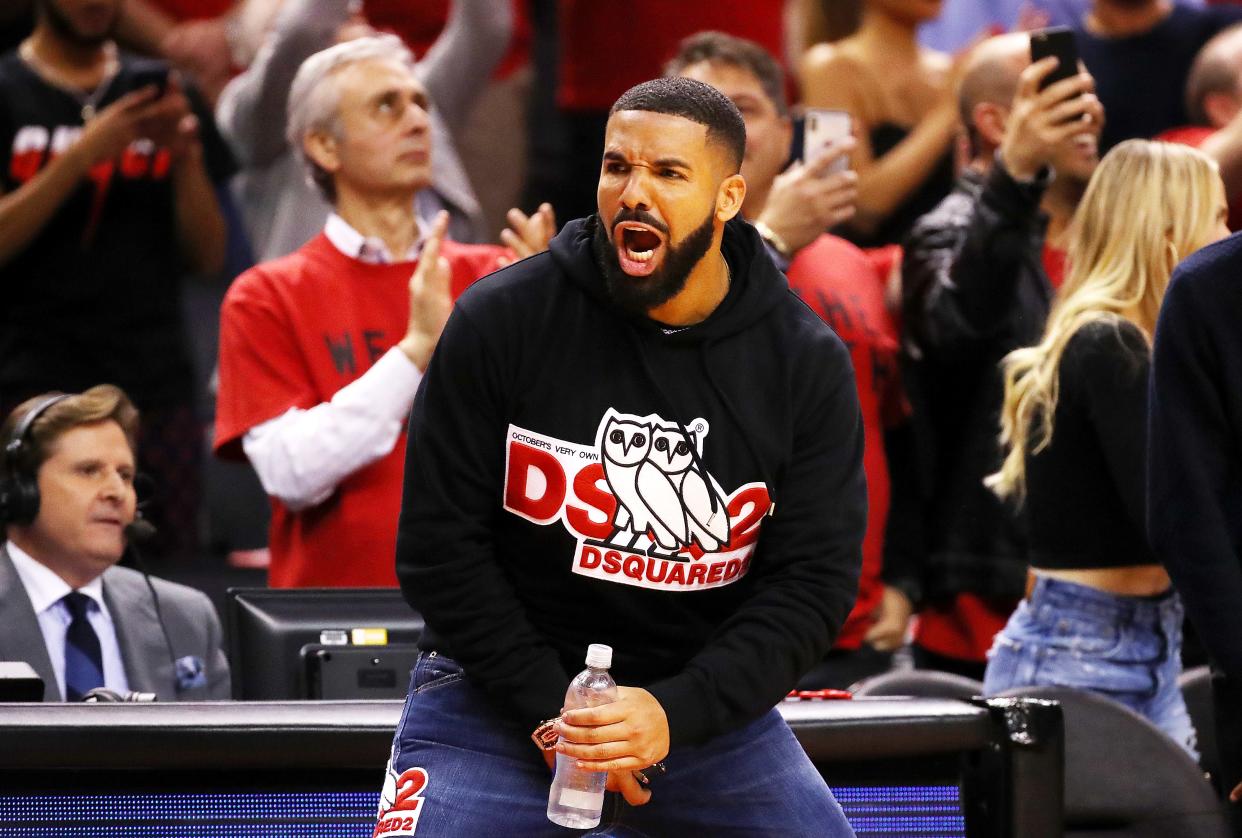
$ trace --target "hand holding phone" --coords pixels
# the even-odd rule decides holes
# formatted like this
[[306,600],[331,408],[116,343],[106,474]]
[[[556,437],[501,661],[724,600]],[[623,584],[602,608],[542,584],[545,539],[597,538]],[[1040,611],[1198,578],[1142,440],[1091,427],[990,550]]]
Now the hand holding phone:
[[169,69],[165,67],[140,68],[133,72],[133,89],[138,90],[148,86],[154,86],[157,90],[154,98],[158,99],[163,96],[167,89],[169,78]]
[[1073,33],[1068,27],[1052,27],[1030,33],[1030,44],[1031,62],[1035,63],[1047,57],[1056,57],[1059,63],[1044,78],[1039,86],[1040,91],[1057,82],[1075,76],[1079,71],[1079,57]]
[[[807,108],[805,116],[803,143],[803,161],[805,166],[810,166],[830,152],[833,145],[843,139],[851,136],[852,128],[852,117],[847,111],[816,108]],[[825,170],[826,174],[842,171],[849,168],[849,156],[843,154]]]

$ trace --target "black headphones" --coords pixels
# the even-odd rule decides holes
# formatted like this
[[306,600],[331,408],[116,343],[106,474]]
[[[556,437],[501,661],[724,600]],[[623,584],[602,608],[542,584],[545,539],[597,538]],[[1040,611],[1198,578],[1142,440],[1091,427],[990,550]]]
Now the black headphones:
[[12,433],[4,449],[4,474],[0,481],[0,523],[23,525],[31,524],[37,516],[40,502],[37,474],[23,469],[21,461],[25,456],[29,442],[28,438],[32,427],[41,414],[56,404],[70,397],[70,394],[58,394],[43,399],[25,414]]

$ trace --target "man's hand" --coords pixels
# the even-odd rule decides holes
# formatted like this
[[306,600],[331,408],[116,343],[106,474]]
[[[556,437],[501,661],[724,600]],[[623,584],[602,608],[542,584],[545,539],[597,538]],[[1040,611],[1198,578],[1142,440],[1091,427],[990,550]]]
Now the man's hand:
[[1000,148],[1000,157],[1007,171],[1018,180],[1033,180],[1050,161],[1059,147],[1085,132],[1098,132],[1102,126],[1104,117],[1103,107],[1094,93],[1094,79],[1084,71],[1070,78],[1061,80],[1040,91],[1039,84],[1056,66],[1057,58],[1049,57],[1032,64],[1022,72],[1006,125],[1005,136]]
[[449,222],[449,214],[442,210],[436,217],[422,250],[418,264],[409,282],[410,306],[407,333],[397,345],[421,371],[425,370],[452,308],[451,287],[451,268],[447,259],[439,253]]
[[559,727],[561,739],[556,748],[558,752],[577,759],[582,769],[609,772],[608,789],[621,792],[630,805],[641,805],[650,799],[650,791],[642,787],[633,775],[634,771],[644,769],[664,759],[669,749],[669,734],[667,717],[659,702],[647,691],[640,688],[618,687],[618,700],[598,707],[574,709],[563,714]]
[[881,602],[876,611],[875,621],[863,640],[880,652],[889,652],[899,648],[904,642],[906,629],[913,610],[912,605],[904,593],[895,588],[884,586]]
[[541,204],[537,211],[529,216],[516,208],[510,209],[506,216],[510,227],[501,232],[501,241],[514,252],[512,259],[502,257],[498,261],[498,267],[502,267],[546,250],[557,231],[555,215],[552,206],[546,202]]
[[854,215],[857,196],[857,174],[851,170],[829,173],[832,165],[852,151],[856,143],[850,136],[834,142],[824,154],[807,166],[799,160],[775,178],[764,208],[757,221],[766,225],[790,250],[790,257],[812,242],[829,228],[847,220]]
[[152,85],[125,94],[99,112],[94,119],[87,122],[75,148],[88,168],[102,161],[115,158],[123,152],[126,147],[144,134],[143,128],[158,104],[156,88]]
[[185,160],[197,160],[201,155],[201,146],[198,134],[198,120],[191,110],[189,100],[184,92],[179,74],[174,71],[169,74],[167,89],[163,96],[153,102],[141,118],[139,129],[141,135],[153,141],[156,145],[170,150],[174,163],[179,163]]
[[1229,795],[1229,800],[1233,803],[1238,803],[1242,798],[1242,782],[1241,782],[1233,788]]

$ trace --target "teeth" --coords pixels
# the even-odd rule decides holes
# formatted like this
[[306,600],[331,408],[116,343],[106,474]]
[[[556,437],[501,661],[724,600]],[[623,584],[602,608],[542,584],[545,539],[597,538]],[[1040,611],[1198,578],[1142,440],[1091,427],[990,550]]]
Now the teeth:
[[639,262],[645,262],[651,259],[655,250],[635,251],[627,248],[627,255],[633,260]]

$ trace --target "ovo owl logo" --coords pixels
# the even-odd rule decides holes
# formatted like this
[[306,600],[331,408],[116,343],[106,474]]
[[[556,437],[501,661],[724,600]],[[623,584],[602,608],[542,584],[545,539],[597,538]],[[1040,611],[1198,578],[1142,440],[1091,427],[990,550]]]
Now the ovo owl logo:
[[770,499],[766,485],[752,482],[727,493],[702,462],[710,425],[702,418],[683,425],[657,415],[637,416],[609,409],[600,421],[593,446],[562,441],[514,426],[509,427],[505,487],[505,509],[539,525],[563,524],[578,540],[572,572],[620,583],[667,590],[697,590],[729,584],[746,573]]

